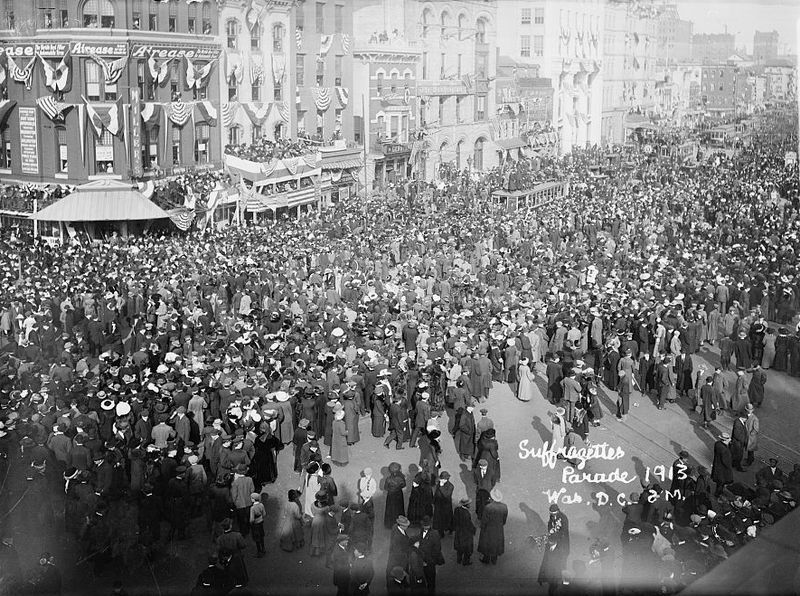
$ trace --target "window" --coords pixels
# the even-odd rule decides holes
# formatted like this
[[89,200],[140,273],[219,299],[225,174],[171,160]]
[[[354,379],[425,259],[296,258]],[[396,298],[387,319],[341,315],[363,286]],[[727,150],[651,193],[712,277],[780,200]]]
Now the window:
[[343,16],[344,6],[336,4],[335,7],[335,33],[343,33],[344,29],[343,28]]
[[335,86],[342,86],[343,58],[341,55],[336,55],[334,59],[334,68],[335,82]]
[[146,170],[151,170],[157,166],[158,162],[158,140],[159,126],[154,126],[151,128],[145,128],[142,132],[142,158],[143,168]]
[[542,57],[544,52],[544,36],[537,35],[533,37],[533,44],[534,56],[538,57]]
[[274,83],[273,94],[273,101],[283,101],[283,81],[279,81]]
[[408,90],[410,87],[411,73],[409,72],[405,72],[404,77],[404,89]]
[[401,118],[401,137],[400,142],[404,143],[408,142],[409,122],[409,116],[405,113]]
[[101,27],[104,28],[113,28],[115,24],[113,4],[108,0],[86,0],[83,7],[83,12],[82,21],[84,27],[93,28]]
[[477,170],[483,170],[483,151],[484,139],[480,138],[474,143],[473,167]]
[[197,4],[193,3],[188,6],[187,29],[188,33],[194,34],[196,32],[197,14]]
[[522,8],[521,13],[521,24],[526,25],[530,25],[531,23],[531,8]]
[[381,95],[383,90],[384,78],[384,73],[380,71],[377,75],[377,81],[376,86],[378,94]]
[[13,10],[7,10],[6,15],[6,21],[7,29],[11,30],[15,29],[15,15]]
[[427,79],[427,52],[422,52],[422,78],[423,80]]
[[481,120],[479,121],[485,120],[485,116],[486,96],[484,95],[477,95],[476,98],[476,120]]
[[[151,31],[158,31],[158,17],[157,13],[150,12],[148,19],[148,29]],[[151,7],[151,10],[157,10],[157,7]]]
[[109,131],[104,129],[100,137],[95,141],[95,174],[101,174],[106,173],[113,174],[114,152],[113,141],[113,137]]
[[461,115],[461,111],[462,97],[457,96],[456,99],[456,107],[455,105],[456,114],[455,112],[456,117],[456,121],[457,123],[461,123],[462,122]]
[[486,44],[486,21],[483,19],[478,19],[476,26],[476,43],[482,44]]
[[208,85],[207,85],[199,89],[193,87],[193,100],[203,100],[207,99],[208,95]]
[[171,142],[172,149],[172,165],[179,165],[181,162],[181,131],[180,127],[172,125],[172,144]]
[[7,127],[0,130],[0,168],[7,169],[11,169],[12,165],[12,147],[9,130]]
[[324,131],[324,112],[317,109],[316,135],[322,136]]
[[51,6],[43,8],[39,8],[39,27],[43,29],[51,29],[55,26],[58,26],[54,22],[55,9]]
[[169,4],[168,27],[168,32],[175,32],[177,28],[177,3],[172,2]]
[[141,30],[141,14],[138,10],[138,5],[132,14],[132,29],[137,30]]
[[228,101],[234,101],[238,100],[238,87],[234,77],[231,77],[228,82]]
[[260,49],[261,33],[261,26],[259,22],[256,22],[253,26],[250,32],[250,42],[251,50],[256,50]]
[[261,97],[260,88],[259,82],[256,82],[251,85],[251,101],[260,101]]
[[335,130],[340,133],[342,126],[342,118],[343,110],[340,108],[336,108],[334,112],[335,118]]
[[466,15],[462,13],[458,18],[458,39],[461,40],[465,39],[464,32],[467,28],[467,19]]
[[520,57],[530,57],[531,53],[530,54],[531,48],[531,39],[529,35],[522,35],[520,39]]
[[429,26],[432,19],[432,14],[427,8],[423,11],[422,18],[422,38],[426,38],[429,32]]
[[280,122],[275,125],[274,130],[274,138],[277,140],[284,138],[285,131],[285,127],[283,123]]
[[238,125],[234,125],[229,128],[228,133],[228,144],[233,145],[239,145],[241,138],[241,129]]
[[391,84],[390,89],[392,94],[396,94],[397,90],[398,71],[393,71],[391,75]]
[[305,71],[304,66],[304,62],[305,56],[299,53],[296,57],[296,85],[299,87],[303,87],[305,84],[305,78],[304,73]]
[[68,28],[70,27],[68,10],[64,9],[59,10],[60,15],[60,19],[61,27],[64,28]]
[[487,66],[487,56],[484,52],[476,55],[475,62],[476,62],[475,67],[476,74],[478,78],[486,78]]
[[302,31],[304,30],[305,18],[304,10],[305,4],[303,3],[299,3],[296,5],[295,16],[295,22],[296,28]]
[[542,8],[535,8],[534,13],[534,24],[539,25],[545,24],[544,23],[544,9]]
[[252,143],[256,143],[263,135],[262,131],[262,127],[259,125],[253,125],[252,130],[252,134],[251,141]]
[[322,86],[324,82],[324,62],[318,60],[316,63],[316,82],[317,86]]
[[99,0],[100,8],[100,12],[101,28],[113,28],[115,25],[114,8],[112,4],[109,0]]
[[306,129],[305,122],[305,110],[297,110],[296,113],[298,134],[301,133],[305,133]]
[[449,24],[449,13],[446,11],[442,11],[440,18],[440,26],[441,36],[444,37],[446,33],[446,29]]
[[212,34],[212,26],[211,11],[210,0],[206,0],[202,6],[202,31],[204,35]]
[[178,86],[178,82],[180,79],[180,75],[178,69],[179,64],[177,61],[173,61],[170,65],[170,91],[171,101],[177,101],[181,99],[181,93]]
[[440,72],[440,79],[445,79],[446,75],[446,55],[445,53],[441,53]]
[[458,53],[457,58],[457,78],[460,80],[462,76],[462,55]]
[[227,47],[231,49],[238,49],[238,42],[239,26],[238,21],[234,19],[231,19],[226,22]]
[[393,142],[398,142],[400,118],[399,115],[392,115],[390,118],[390,137]]
[[87,99],[91,101],[100,101],[101,97],[100,75],[99,66],[96,62],[87,60],[85,63],[85,70],[86,92]]
[[438,111],[438,115],[439,125],[442,126],[444,125],[444,116],[446,97],[439,97]]
[[316,33],[324,33],[324,10],[325,6],[324,2],[316,2]]
[[272,27],[273,41],[273,52],[278,54],[283,53],[283,49],[284,41],[285,30],[282,24],[277,23]]
[[56,171],[59,173],[68,173],[68,148],[66,130],[64,127],[56,127],[55,131],[56,139]]
[[138,61],[136,65],[137,81],[137,86],[139,90],[140,98],[144,99],[148,99],[146,91],[146,66],[144,61]]
[[209,157],[208,153],[211,146],[210,140],[211,138],[211,133],[208,124],[199,124],[194,127],[194,159],[195,163],[209,163]]
[[378,134],[378,139],[383,138],[386,133],[385,128],[385,117],[382,115],[378,115],[376,121],[376,127]]

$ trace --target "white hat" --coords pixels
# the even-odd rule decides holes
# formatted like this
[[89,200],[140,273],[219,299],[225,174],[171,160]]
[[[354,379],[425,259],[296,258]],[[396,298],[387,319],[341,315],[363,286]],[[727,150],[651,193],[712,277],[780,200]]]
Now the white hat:
[[336,327],[332,330],[331,334],[333,337],[337,337],[338,338],[344,336],[344,331],[341,327]]
[[116,416],[124,416],[130,413],[131,409],[130,405],[126,402],[120,402],[116,404]]
[[101,403],[101,408],[106,411],[110,411],[114,408],[115,404],[114,400],[113,400],[109,398],[105,398]]
[[287,392],[283,391],[279,391],[274,394],[274,396],[275,400],[279,402],[284,402],[288,401],[290,396]]

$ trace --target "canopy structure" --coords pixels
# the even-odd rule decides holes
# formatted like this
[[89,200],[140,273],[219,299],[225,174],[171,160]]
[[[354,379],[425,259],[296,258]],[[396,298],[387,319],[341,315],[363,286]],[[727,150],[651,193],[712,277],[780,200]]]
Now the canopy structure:
[[145,197],[129,183],[107,179],[90,182],[77,188],[74,192],[31,216],[32,219],[40,221],[67,222],[130,221],[137,221],[169,218],[169,214]]
[[528,146],[528,141],[520,137],[514,137],[507,139],[497,139],[495,142],[502,150],[507,151]]
[[317,152],[300,156],[281,159],[274,159],[268,162],[256,162],[229,155],[224,155],[224,163],[234,176],[238,175],[252,183],[257,187],[293,180],[303,177],[317,176],[321,175],[321,157]]

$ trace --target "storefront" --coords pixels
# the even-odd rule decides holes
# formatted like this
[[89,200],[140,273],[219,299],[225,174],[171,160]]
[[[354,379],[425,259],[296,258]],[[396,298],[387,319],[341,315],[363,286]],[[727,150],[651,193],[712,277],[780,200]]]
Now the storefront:
[[387,142],[380,145],[383,153],[383,157],[375,162],[375,178],[381,186],[394,183],[407,178],[410,172],[410,164],[411,148],[409,144]]

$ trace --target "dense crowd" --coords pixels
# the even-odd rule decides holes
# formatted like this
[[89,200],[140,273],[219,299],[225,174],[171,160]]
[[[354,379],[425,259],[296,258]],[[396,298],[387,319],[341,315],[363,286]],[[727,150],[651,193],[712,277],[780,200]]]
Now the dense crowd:
[[13,185],[0,185],[0,210],[6,210],[21,213],[33,213],[35,204],[41,210],[70,193],[73,187],[65,185],[59,185],[48,187],[42,187],[31,185]]
[[315,146],[319,144],[312,138],[292,140],[288,139],[279,139],[275,141],[270,140],[266,137],[262,137],[251,143],[242,143],[237,145],[229,144],[225,146],[225,154],[256,162],[267,162],[277,159],[283,159],[305,155],[313,151]]
[[[604,157],[603,149],[577,151],[569,158],[519,162],[521,177],[570,179],[572,191],[562,203],[499,214],[486,202],[486,188],[498,180],[462,173],[388,205],[386,197],[341,203],[318,217],[279,221],[268,230],[237,228],[195,236],[141,236],[109,244],[56,246],[4,238],[0,252],[0,385],[2,465],[6,474],[3,561],[13,561],[13,534],[68,535],[82,549],[81,560],[100,574],[117,560],[131,564],[136,552],[150,558],[174,538],[206,541],[215,549],[196,586],[197,594],[222,593],[247,584],[247,537],[263,556],[266,513],[278,507],[280,548],[327,558],[341,594],[367,594],[375,572],[371,552],[377,517],[391,533],[385,580],[390,594],[412,590],[433,592],[445,537],[451,532],[459,564],[470,564],[476,540],[482,563],[493,564],[503,553],[507,509],[500,488],[499,428],[480,411],[494,383],[508,384],[519,400],[547,399],[558,407],[551,423],[553,449],[581,446],[604,413],[599,393],[616,400],[615,416],[624,422],[634,390],[652,395],[656,408],[681,398],[695,401],[701,425],[730,410],[735,416],[731,434],[718,437],[711,473],[681,457],[688,500],[652,508],[645,496],[664,487],[649,485],[629,500],[622,552],[665,591],[677,591],[789,510],[800,495],[800,474],[759,470],[760,486],[751,489],[732,483],[734,469],[753,462],[753,411],[764,402],[768,368],[800,376],[800,343],[794,321],[800,287],[795,265],[800,208],[796,168],[783,167],[781,145],[767,138],[734,156],[714,156],[694,170],[633,154],[632,170],[607,179],[587,179],[587,166]],[[398,463],[390,464],[382,498],[371,468],[361,471],[355,498],[341,502],[334,475],[354,451],[374,443],[420,446],[419,472],[407,479]],[[540,581],[560,590],[569,551],[568,519],[557,507],[550,512]],[[453,503],[453,484],[440,463],[442,449],[453,449],[472,467],[474,498]],[[22,586],[55,592],[60,577],[52,555],[44,554],[36,575],[24,580],[18,565],[7,564],[11,594]],[[302,488],[278,500],[264,489],[278,477],[277,456],[289,450]],[[304,151],[307,145],[282,141],[228,149],[256,161]],[[721,366],[714,374],[694,368],[693,357],[704,343],[720,346]],[[191,518],[206,515],[208,531],[189,535]],[[440,428],[437,413],[451,412],[454,424]],[[731,383],[725,369],[735,365],[737,380]],[[610,547],[598,542],[598,559]]]
[[155,189],[150,199],[164,209],[171,209],[189,204],[199,210],[205,210],[212,191],[220,184],[230,185],[230,176],[221,171],[207,170],[197,170],[166,179],[155,183]]

